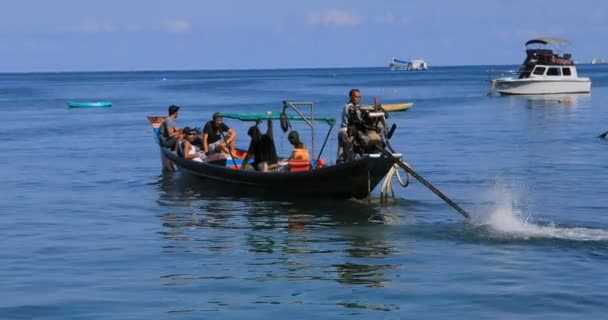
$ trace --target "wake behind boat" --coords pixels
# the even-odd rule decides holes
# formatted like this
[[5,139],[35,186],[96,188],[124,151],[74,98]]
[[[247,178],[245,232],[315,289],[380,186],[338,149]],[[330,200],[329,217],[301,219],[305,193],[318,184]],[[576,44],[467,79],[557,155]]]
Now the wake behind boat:
[[552,38],[541,38],[530,40],[526,42],[526,57],[516,77],[505,77],[491,80],[491,86],[490,90],[496,90],[502,95],[530,95],[551,94],[574,93],[588,93],[591,89],[591,80],[587,77],[579,77],[571,54],[565,53],[561,56],[553,52],[558,45],[570,44],[567,40]]

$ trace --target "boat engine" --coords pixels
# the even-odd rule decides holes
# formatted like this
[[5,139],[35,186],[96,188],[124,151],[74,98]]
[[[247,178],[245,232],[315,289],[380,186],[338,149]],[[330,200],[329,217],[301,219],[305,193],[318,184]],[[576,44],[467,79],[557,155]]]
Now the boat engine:
[[359,116],[354,113],[351,117],[353,126],[349,130],[349,136],[353,136],[353,151],[358,154],[371,154],[380,153],[378,148],[383,149],[385,148],[385,144],[382,138],[381,134],[384,128],[384,121],[380,120],[380,116],[383,115],[383,112],[369,112],[365,110],[358,110]]

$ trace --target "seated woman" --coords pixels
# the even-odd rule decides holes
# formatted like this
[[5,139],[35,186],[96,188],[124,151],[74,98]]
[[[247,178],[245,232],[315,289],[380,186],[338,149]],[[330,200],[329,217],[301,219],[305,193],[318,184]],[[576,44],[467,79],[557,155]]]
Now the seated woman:
[[245,169],[248,162],[253,156],[253,162],[252,164],[255,170],[265,172],[269,171],[269,166],[276,164],[278,162],[278,158],[273,138],[272,127],[272,122],[269,118],[268,123],[268,128],[265,134],[262,135],[257,125],[250,127],[247,134],[252,138],[248,150],[247,155],[243,161],[240,169]]
[[203,162],[201,158],[201,154],[198,152],[193,144],[196,136],[196,131],[186,126],[183,130],[184,138],[182,141],[182,154],[185,159],[199,162]]
[[290,143],[294,146],[294,148],[291,155],[288,159],[305,160],[310,160],[309,153],[308,153],[306,145],[300,141],[298,132],[296,131],[291,131],[288,136],[288,139]]

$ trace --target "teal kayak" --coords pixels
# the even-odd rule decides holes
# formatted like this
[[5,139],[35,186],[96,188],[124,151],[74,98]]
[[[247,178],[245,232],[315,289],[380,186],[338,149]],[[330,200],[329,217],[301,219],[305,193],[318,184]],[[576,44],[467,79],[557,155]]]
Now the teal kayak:
[[76,102],[70,101],[66,103],[69,108],[82,108],[101,107],[111,107],[113,103],[109,102]]

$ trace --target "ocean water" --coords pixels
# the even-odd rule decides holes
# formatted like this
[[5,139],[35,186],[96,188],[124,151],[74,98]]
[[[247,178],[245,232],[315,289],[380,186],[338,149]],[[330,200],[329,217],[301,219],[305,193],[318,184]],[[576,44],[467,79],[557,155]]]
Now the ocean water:
[[[584,95],[525,97],[487,96],[490,74],[517,68],[512,66],[436,67],[424,72],[391,72],[383,68],[282,70],[0,74],[0,109],[3,113],[0,198],[0,319],[261,319],[266,318],[321,319],[471,319],[601,319],[607,310],[608,284],[604,279],[608,256],[608,141],[595,137],[608,129],[608,66],[581,65],[578,73],[592,77],[592,94]],[[377,188],[370,201],[255,198],[228,192],[179,173],[164,176],[146,115],[165,115],[169,104],[181,105],[178,125],[200,127],[216,111],[280,111],[282,100],[314,102],[316,115],[339,117],[349,89],[361,88],[364,103],[372,103],[374,95],[382,103],[415,102],[410,111],[392,114],[389,120],[399,126],[391,143],[419,173],[475,217],[469,223],[416,180],[404,189],[394,182],[396,198],[386,206],[379,205]],[[66,101],[113,101],[112,108],[67,109]],[[244,148],[247,124],[226,120],[240,134],[236,141]],[[329,162],[335,159],[336,140],[333,134],[323,155]],[[287,142],[276,142],[279,153],[290,153]]]

